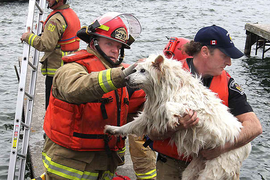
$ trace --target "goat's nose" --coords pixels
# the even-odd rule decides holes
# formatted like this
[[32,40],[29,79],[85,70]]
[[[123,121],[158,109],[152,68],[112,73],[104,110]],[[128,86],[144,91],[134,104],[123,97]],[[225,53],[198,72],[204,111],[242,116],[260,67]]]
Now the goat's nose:
[[128,82],[130,78],[128,75],[126,78],[125,76],[125,81]]

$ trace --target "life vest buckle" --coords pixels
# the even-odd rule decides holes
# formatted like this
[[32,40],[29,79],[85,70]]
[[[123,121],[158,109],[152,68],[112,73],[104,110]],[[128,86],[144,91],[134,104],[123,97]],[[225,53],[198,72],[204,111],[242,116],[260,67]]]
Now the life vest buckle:
[[113,98],[111,96],[108,98],[102,98],[98,101],[101,102],[103,104],[107,104],[111,102],[113,102]]
[[129,105],[129,103],[128,98],[124,98],[124,103],[128,105]]

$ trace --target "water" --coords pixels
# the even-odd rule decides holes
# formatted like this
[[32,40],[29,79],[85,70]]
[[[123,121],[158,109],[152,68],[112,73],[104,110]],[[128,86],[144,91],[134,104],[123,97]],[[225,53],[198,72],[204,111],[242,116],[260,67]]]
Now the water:
[[[90,1],[72,0],[71,5],[78,15],[82,25],[89,25],[98,16],[110,11],[134,13],[140,21],[143,29],[141,35],[133,45],[131,50],[126,50],[125,62],[133,62],[138,59],[146,56],[151,53],[161,52],[167,43],[166,36],[170,37],[175,36],[193,39],[195,34],[200,28],[214,24],[221,26],[229,31],[236,46],[243,51],[246,37],[244,27],[246,23],[256,23],[269,24],[269,2],[257,0],[206,0],[202,1],[192,0],[136,0],[132,1],[128,0],[94,0]],[[0,85],[0,147],[1,151],[0,158],[0,179],[6,179],[7,175],[13,123],[15,112],[17,93],[17,78],[14,69],[14,65],[18,66],[18,57],[22,55],[22,45],[20,41],[21,34],[24,32],[26,19],[28,8],[28,3],[6,3],[0,2],[1,11],[0,16]],[[236,80],[246,92],[249,101],[262,124],[263,128],[263,134],[258,137],[252,142],[253,146],[252,152],[248,159],[244,161],[241,171],[241,180],[267,180],[270,176],[270,159],[269,155],[270,145],[270,130],[269,125],[270,103],[270,53],[266,52],[266,58],[261,61],[261,50],[256,57],[253,49],[251,53],[252,58],[242,57],[241,59],[232,61],[232,66],[226,69]],[[86,48],[83,42],[81,48]]]

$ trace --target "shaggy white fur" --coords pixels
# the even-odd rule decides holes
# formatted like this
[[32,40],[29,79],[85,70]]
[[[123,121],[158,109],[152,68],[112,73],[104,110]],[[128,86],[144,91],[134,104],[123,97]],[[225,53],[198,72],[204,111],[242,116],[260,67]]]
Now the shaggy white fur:
[[182,65],[179,61],[168,59],[161,55],[152,55],[144,61],[138,64],[136,68],[136,72],[128,76],[127,81],[128,85],[135,88],[140,88],[144,90],[147,96],[143,111],[131,122],[121,127],[111,126],[109,125],[105,126],[105,132],[115,135],[121,135],[134,134],[140,136],[149,133],[153,128],[165,134],[167,126],[174,128],[178,121],[177,115],[183,116],[190,109],[196,111],[199,119],[198,124],[189,129],[177,131],[171,139],[171,143],[175,143],[177,147],[179,155],[184,154],[194,158],[182,174],[182,180],[235,180],[239,179],[240,168],[244,159],[247,158],[251,150],[250,143],[237,149],[227,152],[212,160],[204,160],[199,154],[199,150],[203,148],[214,148],[218,146],[222,146],[227,142],[233,143],[241,131],[242,125],[228,110],[227,106],[223,105],[221,101],[215,93],[203,86],[199,78],[193,76],[188,72],[182,69]]

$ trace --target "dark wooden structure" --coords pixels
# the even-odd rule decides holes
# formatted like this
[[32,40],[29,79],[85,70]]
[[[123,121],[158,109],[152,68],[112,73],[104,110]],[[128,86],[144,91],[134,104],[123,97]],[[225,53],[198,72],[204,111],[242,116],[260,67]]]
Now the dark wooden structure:
[[251,49],[252,45],[256,43],[255,54],[256,56],[257,54],[257,50],[261,48],[262,48],[262,59],[264,59],[264,55],[269,49],[270,51],[270,24],[252,24],[248,23],[245,25],[246,35],[246,41],[244,53],[246,56],[250,56]]

